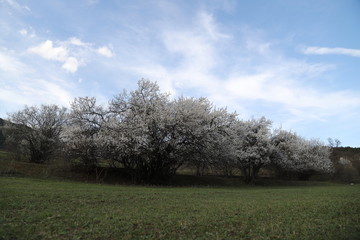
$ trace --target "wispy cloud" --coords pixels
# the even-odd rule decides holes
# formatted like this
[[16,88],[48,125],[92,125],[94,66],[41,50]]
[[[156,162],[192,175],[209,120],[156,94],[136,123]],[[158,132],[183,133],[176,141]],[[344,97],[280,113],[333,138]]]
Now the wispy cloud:
[[334,48],[318,47],[307,47],[303,49],[303,53],[305,54],[312,55],[322,55],[331,54],[346,55],[356,57],[360,57],[360,49],[339,48]]
[[26,11],[30,12],[31,10],[28,6],[19,4],[16,0],[5,0],[5,4],[6,3],[11,7],[16,10],[21,11]]
[[216,39],[223,38],[230,38],[230,36],[219,31],[219,29],[218,25],[214,19],[213,15],[205,11],[202,11],[198,13],[198,17],[200,22],[200,26],[207,32],[210,37],[216,40]]
[[161,40],[165,47],[167,56],[174,61],[170,67],[168,63],[160,63],[156,53],[147,53],[147,62],[132,62],[132,66],[125,66],[124,69],[134,72],[140,76],[158,81],[163,89],[168,90],[175,94],[182,94],[186,92],[195,92],[203,96],[208,96],[217,106],[227,106],[231,109],[240,111],[242,116],[250,116],[254,114],[254,110],[244,107],[250,102],[254,103],[271,104],[277,112],[286,112],[290,118],[301,121],[305,118],[323,122],[329,116],[333,116],[360,106],[360,98],[358,93],[351,91],[325,91],[317,87],[316,79],[322,79],[323,74],[334,69],[335,65],[312,62],[291,58],[276,50],[276,42],[269,41],[261,31],[247,28],[240,30],[241,36],[227,35],[211,14],[201,10],[198,14],[191,28],[175,28],[175,30],[165,27],[161,34]]
[[[171,92],[175,98],[180,95],[199,97],[207,97],[217,106],[237,110],[242,118],[264,115],[289,127],[304,126],[305,131],[311,132],[317,123],[327,135],[330,124],[350,126],[359,115],[360,103],[360,90],[353,87],[357,70],[353,61],[360,57],[360,49],[319,47],[311,41],[311,30],[308,37],[300,38],[309,44],[300,49],[296,47],[305,44],[290,36],[292,31],[310,30],[304,26],[288,29],[289,25],[281,22],[281,16],[274,22],[274,10],[257,12],[257,17],[246,14],[247,9],[254,9],[256,4],[246,2],[209,0],[205,5],[202,1],[194,1],[190,4],[186,1],[131,1],[103,3],[97,0],[85,0],[74,3],[66,1],[48,2],[41,4],[29,2],[18,0],[0,0],[0,115],[6,111],[20,108],[24,104],[54,103],[67,106],[74,96],[92,95],[104,102],[123,88],[134,89],[138,79],[145,78],[158,82],[163,91]],[[310,58],[294,54],[294,50],[308,55],[324,55],[324,58]],[[332,57],[322,62],[329,54],[354,57],[340,58]],[[346,78],[346,85],[338,80],[341,73],[341,78]],[[280,26],[276,29],[266,28],[270,26]],[[344,60],[348,64],[336,65]],[[57,29],[60,18],[62,27]],[[77,12],[86,10],[86,15]],[[345,115],[347,120],[339,121]],[[254,26],[264,26],[260,30]],[[99,17],[93,20],[94,13]]]
[[21,29],[19,32],[21,35],[26,36],[28,33],[29,32],[25,29]]
[[0,51],[0,72],[1,72],[7,75],[11,75],[14,76],[14,75],[22,73],[25,69],[27,69],[26,65],[21,62],[15,58],[3,51]]
[[230,79],[226,82],[225,87],[229,93],[240,99],[257,100],[261,100],[265,102],[281,104],[277,106],[287,109],[292,109],[292,114],[294,109],[303,110],[307,109],[308,112],[312,112],[316,115],[334,115],[339,113],[339,111],[360,106],[360,98],[355,92],[347,91],[339,91],[327,93],[322,92],[312,87],[308,87],[302,83],[297,79],[296,81],[292,80],[283,79],[283,77],[290,77],[287,79],[291,79],[291,75],[287,76],[282,75],[275,70],[267,72],[266,71],[253,75],[238,76]]
[[1,82],[0,97],[1,109],[0,113],[4,116],[5,111],[15,108],[16,109],[20,108],[25,104],[31,105],[40,104],[46,104],[53,103],[65,106],[68,106],[73,97],[72,91],[73,85],[62,80],[60,76],[56,76],[55,72],[46,73],[46,67],[40,71],[40,69],[35,69],[29,64],[22,61],[21,56],[5,50],[0,50],[0,74]]
[[70,37],[72,38],[69,38],[67,42],[64,43],[66,43],[77,46],[82,47],[90,47],[92,44],[84,42],[78,38],[74,37]]
[[90,5],[93,5],[98,4],[99,0],[86,0],[86,3]]
[[29,26],[21,28],[18,32],[21,36],[31,38],[35,38],[37,36],[35,32],[31,26]]
[[38,55],[43,58],[49,60],[56,61],[62,63],[62,68],[68,72],[75,73],[80,66],[85,66],[87,62],[91,60],[92,53],[96,53],[108,57],[113,57],[113,52],[106,46],[98,48],[94,47],[94,44],[85,42],[75,37],[72,37],[65,41],[58,41],[55,43],[51,40],[47,40],[35,46],[28,48],[27,52]]

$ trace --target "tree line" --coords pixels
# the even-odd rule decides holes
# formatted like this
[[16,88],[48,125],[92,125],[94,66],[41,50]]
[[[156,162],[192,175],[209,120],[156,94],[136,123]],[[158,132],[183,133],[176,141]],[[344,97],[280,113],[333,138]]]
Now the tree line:
[[106,106],[98,104],[95,97],[79,97],[74,99],[69,110],[56,105],[26,106],[22,110],[9,114],[9,122],[6,133],[8,143],[27,156],[32,163],[45,163],[61,151],[68,160],[90,168],[106,166],[124,169],[132,177],[135,182],[146,183],[166,182],[174,176],[179,168],[183,166],[195,168],[200,175],[207,169],[229,176],[236,170],[241,171],[245,183],[252,183],[262,168],[271,169],[280,175],[295,173],[305,177],[315,173],[330,173],[334,169],[329,157],[332,150],[317,139],[308,140],[293,132],[280,129],[272,130],[272,122],[264,117],[247,120],[240,120],[236,112],[230,112],[225,108],[217,108],[206,98],[180,97],[172,100],[169,94],[161,92],[157,83],[146,80],[139,80],[137,89],[128,93],[125,90],[111,99]]

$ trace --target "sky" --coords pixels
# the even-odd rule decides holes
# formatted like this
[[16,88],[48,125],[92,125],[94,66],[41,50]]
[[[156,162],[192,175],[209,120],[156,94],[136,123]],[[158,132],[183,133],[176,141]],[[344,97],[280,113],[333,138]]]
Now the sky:
[[217,107],[227,107],[229,111],[236,111],[241,119],[257,118],[263,116],[273,121],[273,127],[293,131],[309,139],[316,138],[326,142],[328,137],[340,139],[342,146],[360,147],[360,0],[326,0],[188,0],[127,0],[0,0],[0,118],[7,118],[7,114],[20,110],[26,105],[57,104],[68,108],[75,97],[94,96],[100,104],[104,104],[124,89],[128,91],[136,89],[138,80],[145,79],[158,82],[162,92],[169,92],[173,98],[181,96],[192,97],[206,97]]

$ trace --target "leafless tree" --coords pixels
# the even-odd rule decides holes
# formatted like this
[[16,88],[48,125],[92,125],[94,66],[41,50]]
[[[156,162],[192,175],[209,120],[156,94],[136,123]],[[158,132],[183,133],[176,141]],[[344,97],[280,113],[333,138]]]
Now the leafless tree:
[[26,106],[21,110],[17,112],[9,114],[8,120],[10,121],[12,126],[8,128],[8,141],[13,143],[21,149],[25,149],[30,161],[36,163],[43,163],[47,161],[52,157],[54,152],[58,149],[60,141],[60,135],[66,119],[65,116],[67,110],[56,105],[41,105],[40,107],[34,106]]

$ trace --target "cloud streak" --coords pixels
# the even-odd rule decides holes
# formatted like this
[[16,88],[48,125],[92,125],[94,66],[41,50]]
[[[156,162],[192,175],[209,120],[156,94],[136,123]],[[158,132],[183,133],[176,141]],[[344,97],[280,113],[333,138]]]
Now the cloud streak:
[[19,4],[17,1],[13,0],[5,0],[6,3],[13,8],[19,11],[25,11],[30,12],[31,10],[28,6]]
[[325,55],[330,54],[345,55],[355,57],[360,57],[360,49],[339,48],[334,48],[318,47],[307,47],[303,49],[303,53],[309,55]]

